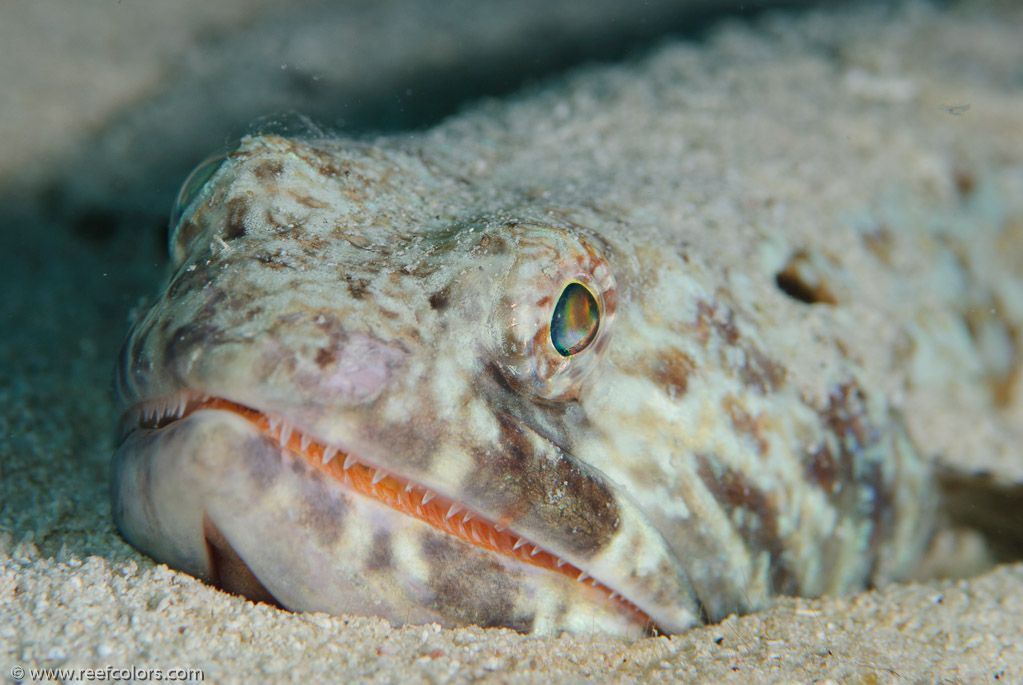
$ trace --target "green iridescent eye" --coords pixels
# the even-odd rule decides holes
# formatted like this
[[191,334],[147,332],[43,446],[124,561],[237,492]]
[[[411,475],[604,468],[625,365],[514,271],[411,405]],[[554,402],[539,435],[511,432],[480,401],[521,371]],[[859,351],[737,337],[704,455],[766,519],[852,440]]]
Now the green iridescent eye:
[[227,153],[222,152],[210,156],[194,168],[181,187],[171,214],[170,225],[172,231],[177,225],[185,211],[209,180],[220,167],[227,157]]
[[552,343],[560,355],[567,357],[579,353],[589,345],[595,337],[599,326],[600,314],[597,302],[590,290],[580,283],[572,282],[565,287],[554,309],[550,327]]

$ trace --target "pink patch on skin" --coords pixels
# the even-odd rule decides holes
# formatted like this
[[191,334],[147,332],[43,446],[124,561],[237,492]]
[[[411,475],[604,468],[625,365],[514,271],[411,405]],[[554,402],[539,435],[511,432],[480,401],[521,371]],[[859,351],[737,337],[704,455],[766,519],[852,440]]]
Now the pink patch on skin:
[[336,356],[332,368],[322,370],[317,368],[315,372],[315,382],[323,392],[331,392],[346,401],[362,402],[373,399],[385,388],[391,376],[392,370],[406,355],[401,349],[387,344],[361,333],[353,333],[344,342],[337,345],[334,351]]

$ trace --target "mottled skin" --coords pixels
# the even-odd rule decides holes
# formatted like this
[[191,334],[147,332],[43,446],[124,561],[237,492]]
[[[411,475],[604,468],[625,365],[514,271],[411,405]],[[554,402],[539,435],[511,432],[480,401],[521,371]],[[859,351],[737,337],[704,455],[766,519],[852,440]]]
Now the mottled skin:
[[[115,517],[126,538],[154,557],[191,573],[219,581],[218,548],[238,557],[259,583],[239,586],[258,598],[264,591],[286,608],[383,616],[393,622],[502,625],[526,631],[597,630],[638,635],[648,619],[667,632],[765,606],[775,595],[837,593],[897,576],[919,555],[934,510],[928,471],[884,395],[862,385],[856,363],[844,361],[823,371],[824,399],[804,393],[762,343],[753,314],[724,287],[723,270],[681,247],[646,244],[602,210],[480,195],[471,183],[425,162],[415,149],[327,140],[304,142],[258,136],[243,141],[184,211],[172,237],[173,277],[159,302],[133,327],[118,364],[117,387],[130,429],[114,460]],[[354,492],[228,409],[202,408],[177,421],[140,421],[132,407],[184,391],[219,398],[282,418],[303,436],[429,489],[581,569],[642,610],[634,614],[596,587],[471,544]],[[569,281],[582,282],[598,297],[602,316],[596,341],[573,358],[562,357],[551,346],[549,326],[553,304]]]

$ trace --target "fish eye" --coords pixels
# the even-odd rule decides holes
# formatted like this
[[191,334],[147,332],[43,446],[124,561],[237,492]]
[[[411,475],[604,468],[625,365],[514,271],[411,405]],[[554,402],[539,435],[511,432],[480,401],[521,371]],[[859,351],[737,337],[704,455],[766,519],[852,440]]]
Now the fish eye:
[[587,287],[580,283],[573,281],[565,287],[554,309],[550,326],[551,341],[559,354],[564,357],[570,357],[586,349],[595,338],[599,327],[600,313],[596,298]]
[[194,168],[182,185],[179,192],[170,217],[170,226],[172,231],[177,225],[188,207],[198,195],[204,186],[216,172],[227,158],[227,153],[221,152],[208,157]]

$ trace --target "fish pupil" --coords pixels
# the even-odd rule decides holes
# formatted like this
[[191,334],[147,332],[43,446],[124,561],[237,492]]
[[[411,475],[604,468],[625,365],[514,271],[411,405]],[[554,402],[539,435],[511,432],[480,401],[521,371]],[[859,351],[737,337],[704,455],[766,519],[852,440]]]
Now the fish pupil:
[[577,354],[590,345],[597,333],[599,322],[599,309],[596,299],[589,289],[577,282],[571,282],[564,289],[554,309],[550,329],[552,343],[560,355],[567,357]]

